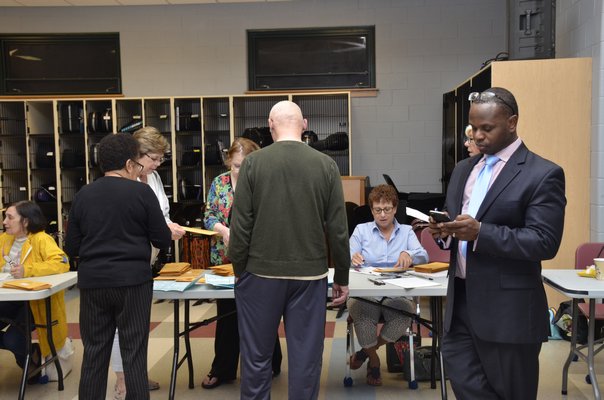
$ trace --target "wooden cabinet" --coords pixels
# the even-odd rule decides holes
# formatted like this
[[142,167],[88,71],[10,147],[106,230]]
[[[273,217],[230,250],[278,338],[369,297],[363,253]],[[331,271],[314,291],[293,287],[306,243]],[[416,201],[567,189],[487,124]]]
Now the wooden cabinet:
[[[590,241],[590,167],[591,119],[591,58],[561,59],[495,62],[444,96],[443,151],[444,184],[456,162],[466,156],[463,146],[463,131],[467,121],[467,110],[469,106],[466,95],[471,91],[482,91],[491,87],[504,87],[515,95],[519,108],[518,134],[529,149],[561,166],[565,170],[567,203],[563,241],[555,259],[544,262],[545,268],[573,268],[575,250],[579,244]],[[549,290],[550,304],[557,305],[561,299]]]
[[[31,199],[39,204],[50,222],[50,232],[62,232],[74,197],[80,188],[101,176],[96,156],[96,146],[105,135],[117,132],[133,132],[144,126],[152,126],[158,129],[171,145],[171,151],[166,160],[158,169],[167,197],[173,202],[194,206],[204,203],[213,178],[228,170],[224,163],[224,150],[228,149],[235,138],[242,136],[246,129],[267,127],[270,108],[280,100],[290,100],[299,104],[309,125],[320,141],[337,132],[350,133],[350,96],[348,92],[335,93],[311,93],[192,97],[114,98],[0,99],[0,207],[21,200]],[[348,138],[345,148],[337,150],[323,150],[338,162],[342,175],[350,175],[350,147]],[[194,224],[202,224],[199,218]]]

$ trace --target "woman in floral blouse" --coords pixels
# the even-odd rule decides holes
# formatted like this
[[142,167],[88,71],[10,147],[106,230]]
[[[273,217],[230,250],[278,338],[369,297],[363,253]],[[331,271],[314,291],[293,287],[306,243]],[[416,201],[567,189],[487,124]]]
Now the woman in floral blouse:
[[[206,204],[204,219],[204,224],[207,229],[219,232],[212,239],[210,250],[210,261],[212,265],[220,265],[230,263],[227,252],[230,236],[229,222],[231,209],[236,189],[240,168],[244,158],[253,151],[259,150],[259,146],[253,141],[243,138],[236,138],[228,151],[226,164],[230,171],[223,173],[214,179],[209,191]],[[224,382],[236,380],[239,357],[239,337],[237,323],[235,299],[230,299],[216,299],[217,309],[217,314],[220,318],[217,322],[214,348],[215,354],[211,369],[202,382],[202,387],[206,389],[212,389]],[[275,375],[279,375],[281,360],[281,349],[277,338],[273,360],[273,371]],[[229,313],[233,314],[225,317]]]

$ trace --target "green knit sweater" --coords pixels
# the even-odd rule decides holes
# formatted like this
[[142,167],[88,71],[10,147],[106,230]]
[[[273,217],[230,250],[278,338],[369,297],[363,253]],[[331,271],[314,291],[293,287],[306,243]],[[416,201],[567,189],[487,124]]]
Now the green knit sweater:
[[259,275],[303,277],[317,276],[326,273],[328,268],[328,242],[335,267],[334,283],[347,286],[350,259],[346,212],[340,175],[336,163],[328,156],[298,141],[279,141],[259,151],[252,153],[245,158],[240,171],[233,205],[228,256],[232,261],[236,275],[240,276],[244,271]]

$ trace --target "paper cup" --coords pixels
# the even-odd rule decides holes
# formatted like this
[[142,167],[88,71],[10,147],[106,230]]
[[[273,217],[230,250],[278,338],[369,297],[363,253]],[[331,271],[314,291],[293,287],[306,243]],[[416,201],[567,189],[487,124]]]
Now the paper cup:
[[604,280],[604,258],[594,258],[594,263],[596,271],[596,279],[599,280]]

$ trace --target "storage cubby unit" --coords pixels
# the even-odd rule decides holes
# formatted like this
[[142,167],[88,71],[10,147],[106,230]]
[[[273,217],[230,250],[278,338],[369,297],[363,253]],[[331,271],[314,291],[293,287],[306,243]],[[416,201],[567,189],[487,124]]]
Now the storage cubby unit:
[[116,109],[115,111],[117,132],[127,132],[131,133],[143,127],[143,116],[142,99],[116,99]]
[[203,201],[202,149],[201,112],[201,98],[176,98],[174,102],[175,130],[175,147],[173,151],[176,167],[177,185],[176,189],[178,202],[187,203]]
[[144,117],[145,119],[144,126],[152,126],[165,135],[168,140],[171,136],[172,129],[171,126],[171,120],[170,99],[144,99]]
[[[60,237],[67,223],[67,216],[76,193],[85,185],[102,176],[97,160],[96,151],[97,145],[104,136],[118,132],[132,133],[144,126],[152,126],[158,129],[170,144],[171,150],[165,161],[157,170],[162,180],[167,197],[174,205],[173,212],[188,212],[203,206],[213,178],[229,169],[225,165],[226,152],[234,139],[243,135],[247,128],[267,129],[270,110],[278,101],[291,100],[299,104],[318,140],[323,140],[337,132],[350,133],[349,92],[337,93],[270,93],[228,96],[197,96],[134,98],[112,98],[94,97],[70,98],[0,99],[0,199],[3,207],[16,201],[30,199],[38,203],[50,222],[48,231]],[[321,149],[337,161],[342,176],[350,172],[350,146],[346,143],[346,148],[339,150]],[[202,220],[197,216],[190,223],[195,226],[202,226]]]
[[231,106],[229,97],[219,97],[217,98],[203,98],[203,140],[204,144],[203,148],[204,182],[203,200],[205,200],[213,179],[218,175],[228,170],[223,161],[223,149],[228,150],[231,144]]
[[288,100],[288,95],[283,95],[277,96],[273,95],[257,96],[242,96],[233,98],[234,118],[234,136],[239,137],[243,136],[246,129],[251,128],[268,128],[268,118],[270,111],[275,104],[284,100]]
[[316,133],[317,146],[316,148],[333,158],[336,162],[342,176],[350,175],[351,167],[349,125],[350,127],[350,105],[349,96],[346,92],[345,94],[305,95],[293,95],[292,99],[301,109],[304,116],[308,122],[307,130]]
[[85,142],[87,175],[88,179],[87,182],[92,182],[102,175],[96,157],[96,146],[104,136],[115,131],[114,105],[112,100],[86,100],[85,105],[86,129]]

